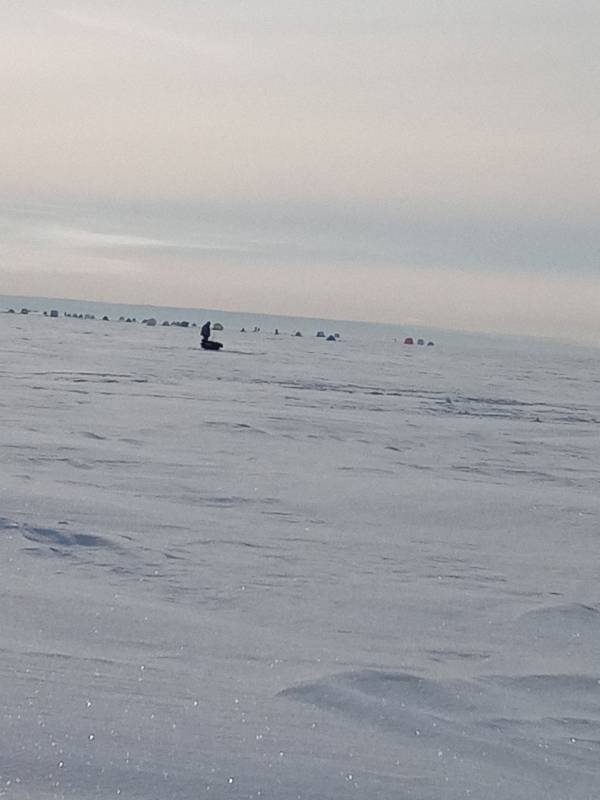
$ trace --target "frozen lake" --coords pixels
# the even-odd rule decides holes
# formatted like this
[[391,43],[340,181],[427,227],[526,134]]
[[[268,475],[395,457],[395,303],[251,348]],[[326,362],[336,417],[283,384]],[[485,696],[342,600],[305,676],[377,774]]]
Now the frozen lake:
[[268,798],[275,800],[458,800],[597,800],[600,783],[600,380],[597,349],[467,337],[437,341],[435,347],[405,347],[384,329],[342,325],[341,341],[242,333],[226,324],[222,354],[202,352],[197,330],[1,314],[2,365],[0,706],[0,796],[22,800],[113,798],[164,800]]

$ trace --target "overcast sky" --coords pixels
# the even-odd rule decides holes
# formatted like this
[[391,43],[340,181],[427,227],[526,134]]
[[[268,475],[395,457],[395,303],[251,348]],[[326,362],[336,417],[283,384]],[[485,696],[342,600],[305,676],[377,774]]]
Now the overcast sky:
[[52,4],[52,0],[3,0],[0,30],[0,292],[246,310],[576,337],[600,342],[600,4],[595,0],[369,0],[94,0]]

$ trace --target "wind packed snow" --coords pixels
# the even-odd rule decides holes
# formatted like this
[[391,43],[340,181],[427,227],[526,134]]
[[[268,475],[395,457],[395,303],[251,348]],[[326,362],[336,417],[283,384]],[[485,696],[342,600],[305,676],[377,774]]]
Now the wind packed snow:
[[458,800],[597,800],[600,789],[600,492],[600,383],[597,349],[516,341],[436,336],[436,347],[403,346],[403,332],[348,325],[339,341],[329,343],[307,328],[303,338],[273,334],[257,316],[261,332],[244,334],[226,323],[221,354],[201,351],[198,330],[2,313],[0,575],[0,796],[20,800],[115,798],[170,800],[270,798],[274,800]]

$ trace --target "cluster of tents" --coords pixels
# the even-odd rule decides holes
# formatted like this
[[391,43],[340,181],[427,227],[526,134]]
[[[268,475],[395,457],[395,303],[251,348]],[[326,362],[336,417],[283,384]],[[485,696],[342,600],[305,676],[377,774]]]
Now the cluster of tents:
[[[203,349],[219,350],[223,347],[222,343],[210,339],[212,330],[221,331],[225,328],[219,321],[211,325],[209,321],[202,326],[202,338],[201,345]],[[412,336],[406,336],[403,341],[403,345],[434,346],[434,341],[421,338],[416,339]],[[164,321],[161,326],[196,327],[196,323],[184,321]],[[324,331],[320,330],[316,333],[316,338],[322,338],[334,342],[340,339],[340,333],[327,335]],[[95,319],[95,315],[64,312],[64,316],[85,319]],[[142,324],[152,328],[158,324],[155,318],[142,319]],[[44,311],[44,316],[59,317],[58,310],[53,309],[49,312]],[[134,323],[138,321],[134,318],[119,317],[119,322]],[[22,308],[20,314],[25,315],[30,313],[30,309]],[[303,335],[299,330],[292,335],[299,337]],[[7,313],[16,314],[15,310],[10,308]],[[102,321],[109,321],[109,316],[103,316]],[[260,332],[260,327],[254,327],[254,332]],[[275,335],[280,334],[279,330],[275,328]],[[242,328],[240,332],[246,332],[246,328]]]
[[[425,343],[425,340],[423,338],[419,338],[416,340],[416,344],[421,346],[425,345],[430,346],[434,346],[434,341],[430,340]],[[404,340],[404,345],[414,345],[415,341],[413,337],[407,336]]]

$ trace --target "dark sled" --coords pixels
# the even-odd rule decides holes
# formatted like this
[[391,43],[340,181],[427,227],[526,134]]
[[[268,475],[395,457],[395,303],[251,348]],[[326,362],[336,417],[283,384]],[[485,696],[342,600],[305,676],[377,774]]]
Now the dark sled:
[[201,345],[202,349],[209,350],[219,351],[223,347],[222,343],[216,341],[206,340],[202,340]]

